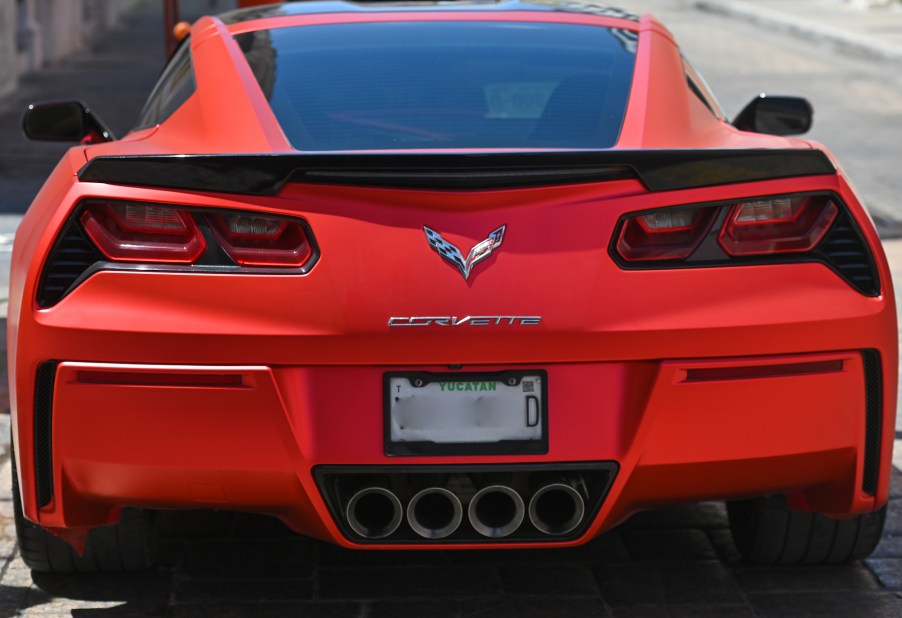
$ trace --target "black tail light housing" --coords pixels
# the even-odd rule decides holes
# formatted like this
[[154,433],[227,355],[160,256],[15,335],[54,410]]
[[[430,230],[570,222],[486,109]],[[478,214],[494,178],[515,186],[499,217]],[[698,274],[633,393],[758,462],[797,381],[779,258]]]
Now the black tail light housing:
[[623,215],[618,223],[609,248],[610,255],[621,268],[629,270],[683,268],[817,262],[824,263],[861,294],[873,297],[880,295],[880,283],[873,257],[863,235],[839,197],[831,193],[808,193],[759,197],[723,202],[662,208]]
[[80,203],[67,222],[51,250],[43,268],[36,297],[37,305],[42,308],[53,306],[93,273],[102,270],[123,270],[275,274],[306,274],[319,258],[319,251],[311,229],[304,219],[256,212],[215,210],[174,205],[115,200],[90,199]]

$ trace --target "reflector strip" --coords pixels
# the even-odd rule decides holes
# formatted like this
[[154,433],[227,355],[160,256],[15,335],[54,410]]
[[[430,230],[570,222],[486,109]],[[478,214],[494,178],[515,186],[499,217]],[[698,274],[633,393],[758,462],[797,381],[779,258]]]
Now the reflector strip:
[[843,360],[832,360],[830,361],[820,361],[773,365],[758,365],[727,367],[714,367],[687,369],[684,382],[694,382],[779,377],[838,372],[843,370]]
[[52,501],[54,491],[52,457],[52,412],[57,361],[47,361],[38,366],[35,385],[34,418],[34,463],[37,504],[39,508],[46,506]]
[[866,416],[865,421],[865,444],[863,468],[862,490],[869,495],[877,494],[880,467],[881,449],[883,405],[882,364],[878,350],[863,350],[862,355],[864,364]]
[[239,374],[215,374],[144,372],[95,371],[91,370],[79,370],[77,374],[77,383],[106,385],[143,386],[176,387],[206,387],[239,388],[244,386],[243,376]]

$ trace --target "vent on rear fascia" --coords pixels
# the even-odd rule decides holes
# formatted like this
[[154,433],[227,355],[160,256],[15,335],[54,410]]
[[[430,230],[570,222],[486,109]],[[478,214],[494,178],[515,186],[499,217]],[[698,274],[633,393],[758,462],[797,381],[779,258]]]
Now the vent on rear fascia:
[[841,277],[862,294],[873,297],[880,295],[880,286],[879,277],[870,251],[859,229],[844,210],[840,209],[837,219],[817,248],[815,254],[834,269]]
[[862,354],[864,365],[866,414],[865,421],[865,450],[864,454],[862,490],[871,496],[876,494],[878,486],[881,450],[883,403],[882,369],[880,356],[878,350],[863,350]]
[[54,389],[57,361],[46,361],[39,366],[36,374],[34,408],[34,459],[36,492],[38,507],[44,507],[50,503],[54,494],[53,481],[52,452],[52,412]]
[[73,221],[68,224],[52,249],[44,266],[37,292],[37,305],[43,308],[53,306],[65,296],[77,280],[94,264],[104,258],[87,238],[77,223]]

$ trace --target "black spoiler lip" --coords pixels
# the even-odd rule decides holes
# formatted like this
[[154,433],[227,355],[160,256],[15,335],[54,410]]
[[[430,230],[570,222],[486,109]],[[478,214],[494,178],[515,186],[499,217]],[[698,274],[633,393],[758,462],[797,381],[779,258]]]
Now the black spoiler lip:
[[193,191],[256,195],[275,195],[288,183],[300,183],[426,189],[479,190],[582,183],[631,178],[639,179],[649,191],[665,191],[805,176],[836,174],[836,169],[824,152],[814,149],[679,149],[675,150],[602,150],[463,153],[388,153],[330,152],[251,154],[101,156],[91,160],[77,173],[80,181]]

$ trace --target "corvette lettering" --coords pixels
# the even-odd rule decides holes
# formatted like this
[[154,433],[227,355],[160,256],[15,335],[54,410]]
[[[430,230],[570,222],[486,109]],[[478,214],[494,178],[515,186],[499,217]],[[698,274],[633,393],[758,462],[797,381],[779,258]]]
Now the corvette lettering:
[[457,316],[405,316],[388,318],[388,327],[413,327],[438,326],[448,327],[469,326],[530,326],[539,325],[542,320],[542,316],[466,316],[458,318]]

